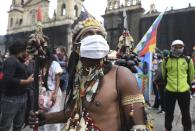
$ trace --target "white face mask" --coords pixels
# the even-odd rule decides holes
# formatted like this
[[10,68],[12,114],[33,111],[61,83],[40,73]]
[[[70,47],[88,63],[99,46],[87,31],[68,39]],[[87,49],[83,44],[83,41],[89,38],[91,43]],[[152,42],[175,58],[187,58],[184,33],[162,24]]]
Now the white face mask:
[[172,47],[171,46],[171,51],[173,56],[178,57],[180,57],[183,53],[184,47],[180,48],[180,49]]
[[109,47],[107,43],[107,42],[103,36],[99,35],[90,35],[92,36],[87,36],[87,37],[81,40],[80,52],[80,56],[82,57],[94,59],[100,59],[105,57],[109,52]]

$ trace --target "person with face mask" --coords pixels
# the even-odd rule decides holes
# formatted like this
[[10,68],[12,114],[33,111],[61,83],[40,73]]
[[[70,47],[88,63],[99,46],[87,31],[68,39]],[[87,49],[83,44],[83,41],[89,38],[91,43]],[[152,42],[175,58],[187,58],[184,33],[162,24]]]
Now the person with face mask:
[[184,45],[183,41],[179,40],[174,40],[171,45],[171,49],[170,56],[164,59],[162,63],[162,75],[165,82],[165,125],[166,131],[171,131],[174,111],[174,110],[176,102],[177,100],[181,111],[182,117],[183,131],[191,131],[191,127],[190,106],[190,94],[189,90],[190,90],[191,81],[193,80],[194,68],[193,61],[183,54],[184,49]]
[[148,130],[146,126],[144,107],[144,99],[143,95],[139,91],[136,79],[129,69],[121,66],[112,65],[110,62],[105,59],[109,52],[109,46],[106,40],[106,33],[104,28],[99,21],[86,12],[81,12],[80,16],[73,26],[73,50],[69,58],[68,67],[67,69],[69,74],[69,83],[68,90],[69,98],[63,111],[49,114],[40,112],[31,112],[29,119],[29,122],[32,127],[38,125],[48,123],[55,123],[66,122],[65,127],[63,131],[69,131],[74,130],[83,131],[87,130],[94,131],[125,131],[129,130],[136,131],[141,130],[145,131]]
[[14,126],[12,127],[14,131],[22,131],[22,128],[24,124],[25,113],[27,101],[27,88],[34,80],[33,75],[28,75],[24,63],[26,59],[27,54],[26,51],[26,46],[23,42],[17,41],[16,41],[9,47],[9,51],[10,55],[4,62],[4,66],[3,70],[4,76],[4,87],[0,87],[5,89],[2,97],[0,103],[1,112],[0,113],[0,131],[9,131],[11,127],[12,124]]

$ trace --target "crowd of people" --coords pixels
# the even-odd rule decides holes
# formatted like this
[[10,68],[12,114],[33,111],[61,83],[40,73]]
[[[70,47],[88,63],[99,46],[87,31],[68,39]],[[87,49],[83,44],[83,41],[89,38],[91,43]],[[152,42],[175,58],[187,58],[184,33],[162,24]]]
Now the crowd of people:
[[[144,131],[152,131],[152,125],[148,121],[144,97],[142,93],[139,89],[138,83],[134,73],[137,73],[137,67],[141,61],[137,55],[129,48],[125,45],[119,49],[118,60],[114,65],[107,57],[110,49],[106,39],[106,31],[102,24],[87,12],[82,12],[73,25],[73,36],[72,51],[69,57],[66,52],[66,48],[62,47],[56,48],[55,52],[51,53],[48,48],[42,48],[45,52],[42,57],[40,67],[38,79],[39,85],[39,89],[38,100],[39,110],[34,110],[35,85],[33,83],[35,82],[34,73],[36,65],[34,56],[29,55],[28,46],[32,41],[25,42],[19,41],[14,41],[9,48],[9,56],[0,60],[0,80],[1,84],[0,95],[0,131],[8,131],[12,128],[13,131],[22,131],[24,124],[28,124],[33,128],[39,127],[39,131],[86,131]],[[176,101],[178,101],[182,116],[183,131],[192,131],[192,125],[190,111],[190,98],[193,93],[191,86],[195,75],[194,71],[195,49],[191,58],[183,54],[185,45],[183,41],[179,40],[173,40],[170,51],[166,50],[160,51],[154,55],[154,61],[153,80],[153,85],[156,97],[153,108],[159,108],[161,105],[160,113],[165,113],[165,127],[166,131],[171,131],[174,111]]]

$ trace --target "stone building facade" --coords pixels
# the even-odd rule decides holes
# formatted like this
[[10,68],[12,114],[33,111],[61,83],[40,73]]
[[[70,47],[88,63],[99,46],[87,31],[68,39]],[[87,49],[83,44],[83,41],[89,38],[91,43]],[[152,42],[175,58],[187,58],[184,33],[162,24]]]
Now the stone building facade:
[[[136,45],[139,41],[140,41],[144,34],[145,34],[156,18],[160,13],[155,9],[155,5],[151,3],[150,9],[148,12],[144,12],[146,11],[142,8],[142,5],[141,0],[107,0],[107,6],[105,12],[104,16],[103,14],[104,20],[104,24],[106,28],[108,36],[107,37],[109,43],[111,47],[111,49],[116,49],[119,38],[122,33],[124,29],[123,27],[124,19],[123,13],[125,9],[127,16],[127,21],[128,29],[133,37]],[[181,9],[174,10],[173,7],[170,11],[166,11],[160,24],[158,29],[157,40],[157,47],[161,49],[170,49],[170,45],[172,41],[176,39],[180,39],[183,40],[186,45],[185,48],[185,52],[187,55],[191,55],[192,49],[192,48],[195,44],[195,7],[192,7],[189,3],[189,6],[185,8]]]
[[[26,40],[31,33],[33,33],[36,26],[37,21],[36,16],[39,4],[42,7],[43,21],[42,20],[44,34],[49,37],[49,45],[52,49],[60,45],[64,45],[70,50],[72,41],[71,32],[71,26],[73,22],[77,17],[80,13],[82,6],[82,2],[85,0],[57,0],[57,9],[54,13],[53,18],[48,18],[49,0],[12,0],[12,4],[10,7],[9,15],[9,19],[6,38],[6,45],[9,45],[12,41],[17,39]],[[155,19],[160,13],[155,9],[155,5],[152,3],[150,9],[147,13],[142,6],[141,0],[107,0],[107,6],[105,10],[105,14],[103,16],[104,20],[104,24],[107,32],[107,39],[111,49],[116,49],[118,41],[124,29],[124,19],[123,12],[125,11],[127,15],[127,28],[130,32],[134,39],[135,44],[137,44],[152,24]],[[185,50],[186,54],[190,55],[192,48],[195,44],[195,7],[192,7],[189,3],[189,7],[181,9],[176,10],[172,9],[166,12],[160,24],[158,29],[157,40],[157,47],[161,49],[170,49],[170,43],[175,39],[180,39],[184,41],[186,45]]]
[[141,0],[107,0],[107,6],[105,12],[104,16],[103,14],[104,20],[104,24],[108,35],[107,36],[108,41],[112,49],[115,49],[117,46],[118,40],[122,33],[124,29],[123,24],[124,26],[124,18],[123,13],[125,10],[127,17],[127,28],[130,32],[130,33],[133,37],[136,44],[139,40],[139,35],[140,19],[144,12],[144,8],[143,10],[141,3]]
[[50,48],[55,48],[56,46],[61,45],[66,46],[69,50],[72,41],[71,40],[71,26],[74,21],[79,15],[81,11],[83,0],[57,0],[57,10],[53,12],[53,17],[49,19],[49,0],[12,0],[12,4],[11,4],[9,13],[8,22],[7,32],[6,37],[6,42],[8,46],[12,41],[18,39],[22,40],[26,40],[31,33],[33,33],[36,27],[37,19],[37,14],[38,8],[40,5],[42,12],[42,20],[43,30],[44,34],[48,36],[50,38],[49,43]]

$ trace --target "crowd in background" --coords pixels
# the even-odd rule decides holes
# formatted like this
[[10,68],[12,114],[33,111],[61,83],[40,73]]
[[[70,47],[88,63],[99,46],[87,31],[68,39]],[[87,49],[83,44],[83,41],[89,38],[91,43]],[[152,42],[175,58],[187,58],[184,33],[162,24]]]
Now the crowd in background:
[[[26,48],[26,44],[20,41],[15,41],[9,48],[9,50],[5,57],[2,53],[0,56],[0,80],[1,84],[0,95],[0,131],[9,131],[13,124],[12,128],[14,131],[18,131],[22,130],[25,122],[26,126],[28,123],[28,119],[29,111],[33,109],[34,95],[34,90],[33,86],[34,76],[33,77],[35,66],[35,62],[32,56],[28,55]],[[39,80],[40,86],[44,86],[45,92],[42,94],[42,88],[40,88],[39,101],[39,105],[41,109],[47,112],[54,112],[58,111],[63,110],[64,106],[64,102],[66,97],[66,90],[68,86],[68,74],[66,69],[68,64],[68,58],[65,47],[59,47],[55,49],[55,54],[47,53],[47,58],[43,65],[42,69],[39,73]],[[39,128],[39,130],[45,130],[49,129],[58,131],[63,127],[59,124],[49,124],[51,125],[46,125]],[[47,97],[44,93],[51,94]],[[50,97],[51,101],[47,101],[48,97]]]
[[[68,56],[64,47],[58,47],[53,54],[48,54],[48,60],[44,66],[45,66],[43,71],[40,75],[43,83],[46,84],[49,90],[56,92],[54,94],[52,91],[52,97],[54,104],[51,109],[45,110],[48,112],[54,112],[62,110],[65,102],[65,98],[67,97],[66,91],[68,87],[68,78],[69,78],[67,70],[68,62]],[[166,99],[167,95],[165,92],[166,88],[166,84],[164,82],[162,72],[162,65],[163,61],[167,61],[171,54],[172,50],[158,50],[153,56],[153,88],[155,96],[155,101],[153,105],[153,109],[159,109],[159,113],[165,114],[167,110],[172,110],[173,113],[173,109],[167,109]],[[6,57],[0,54],[0,80],[3,76],[3,66],[7,65],[8,70],[10,62],[13,67],[13,60],[16,65],[20,66],[19,68],[23,72],[24,78],[28,81],[24,81],[23,84],[28,86],[27,90],[32,97],[32,93],[31,91],[33,87],[32,86],[33,79],[31,75],[34,70],[34,62],[32,57],[28,56],[27,57],[23,49],[18,49],[18,52],[10,47],[9,51],[11,54],[9,55],[15,55],[20,61],[15,59],[7,56]],[[59,124],[49,124],[51,125],[46,125],[40,128],[41,131],[44,128],[51,128],[49,129],[55,128],[55,130],[60,130],[63,126]],[[9,121],[0,122],[0,131],[3,126],[8,126],[5,128],[9,129],[10,124],[9,126],[4,123],[11,123],[11,120],[16,121],[18,116],[10,117]],[[190,88],[191,98],[195,96],[195,78],[193,80],[190,84]],[[26,96],[21,97],[16,99],[20,102],[19,103],[23,102],[25,103],[28,101]],[[171,130],[171,122],[173,118],[166,116],[165,119],[170,122],[167,125],[166,121],[165,123]],[[191,57],[195,66],[195,46]],[[9,99],[3,95],[3,91],[1,89],[1,101]],[[20,117],[22,124],[25,119],[25,113]],[[186,123],[185,127],[189,129],[189,124],[190,123]],[[22,127],[16,127],[17,123],[12,127],[18,129]],[[191,117],[181,120],[184,122]],[[12,82],[17,84],[17,79]],[[56,86],[56,81],[58,81],[59,86]],[[169,96],[175,95],[169,92]],[[3,60],[7,62],[6,64],[3,64]],[[128,69],[132,69],[131,65]],[[27,106],[31,106],[28,102]],[[140,61],[136,63],[137,66]],[[59,87],[57,90],[54,88]],[[135,70],[133,67],[133,73]],[[184,116],[188,116],[185,113]],[[23,53],[21,57],[21,52]],[[44,83],[43,81],[48,81]],[[1,102],[1,106],[2,104],[4,102]],[[187,102],[187,107],[189,104]],[[8,116],[3,116],[8,118]],[[57,125],[59,127],[54,127]],[[17,113],[13,114],[17,115]],[[173,117],[171,113],[170,115]],[[26,109],[27,107],[23,108]],[[187,96],[184,97],[187,98]]]

